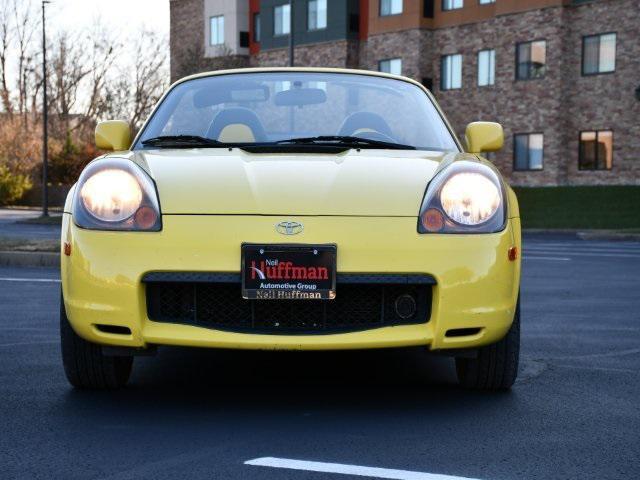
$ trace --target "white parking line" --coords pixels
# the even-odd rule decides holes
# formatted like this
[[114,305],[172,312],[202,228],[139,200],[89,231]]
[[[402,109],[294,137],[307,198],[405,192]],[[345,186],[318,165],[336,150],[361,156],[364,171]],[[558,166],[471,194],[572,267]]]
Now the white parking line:
[[38,278],[24,278],[4,277],[0,277],[0,281],[11,282],[28,282],[51,283],[60,283],[61,281],[60,279]]
[[523,256],[523,259],[528,260],[543,260],[562,261],[568,261],[572,260],[570,258],[562,257],[539,256],[532,256],[527,255]]
[[264,457],[246,461],[245,465],[259,466],[286,469],[339,474],[385,479],[406,480],[474,480],[467,477],[452,476],[411,471],[371,467],[333,463],[316,462],[272,457]]
[[607,253],[580,252],[563,251],[551,250],[535,250],[525,249],[525,252],[531,252],[537,254],[560,254],[573,256],[594,257],[602,257],[625,258],[640,258],[640,254],[629,254]]
[[0,348],[5,347],[23,346],[44,345],[56,344],[59,343],[59,339],[55,341],[48,341],[26,342],[20,342],[10,343],[0,344]]
[[533,245],[525,244],[523,248],[526,249],[549,250],[557,250],[580,251],[610,252],[615,253],[640,253],[640,247],[629,248],[625,248],[602,246],[583,246],[579,247],[563,246],[565,247],[546,245]]

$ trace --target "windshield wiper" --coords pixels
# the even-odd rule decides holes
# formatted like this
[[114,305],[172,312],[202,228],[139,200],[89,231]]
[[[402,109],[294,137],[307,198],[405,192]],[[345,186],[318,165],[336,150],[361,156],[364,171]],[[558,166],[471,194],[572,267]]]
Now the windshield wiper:
[[174,135],[172,136],[169,135],[165,136],[154,137],[141,142],[145,146],[173,148],[179,148],[184,147],[188,148],[203,147],[215,147],[228,146],[228,144],[215,140],[200,136],[192,135]]
[[410,150],[416,150],[416,147],[397,143],[363,138],[352,136],[329,135],[325,136],[307,137],[280,140],[273,143],[283,145],[290,144],[294,145],[298,144],[333,145],[344,145],[357,148],[378,148],[387,149]]

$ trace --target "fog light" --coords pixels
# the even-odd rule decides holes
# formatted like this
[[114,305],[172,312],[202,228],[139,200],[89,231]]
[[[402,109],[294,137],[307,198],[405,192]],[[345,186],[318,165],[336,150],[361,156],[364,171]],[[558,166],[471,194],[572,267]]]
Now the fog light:
[[405,320],[411,318],[415,315],[416,311],[416,301],[412,295],[406,294],[398,296],[395,302],[395,309],[397,316]]

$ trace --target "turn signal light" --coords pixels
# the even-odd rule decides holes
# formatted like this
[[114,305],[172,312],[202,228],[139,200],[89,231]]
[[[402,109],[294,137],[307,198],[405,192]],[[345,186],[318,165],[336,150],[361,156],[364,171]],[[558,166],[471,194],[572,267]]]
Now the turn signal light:
[[444,226],[444,218],[442,213],[438,209],[432,208],[425,211],[422,215],[422,224],[426,231],[431,232],[438,232],[442,230]]
[[134,217],[135,221],[135,225],[140,229],[145,230],[152,228],[156,223],[158,216],[155,210],[147,206],[141,206],[137,211]]
[[513,246],[509,248],[508,253],[508,259],[511,261],[515,261],[518,257],[518,248],[515,246]]

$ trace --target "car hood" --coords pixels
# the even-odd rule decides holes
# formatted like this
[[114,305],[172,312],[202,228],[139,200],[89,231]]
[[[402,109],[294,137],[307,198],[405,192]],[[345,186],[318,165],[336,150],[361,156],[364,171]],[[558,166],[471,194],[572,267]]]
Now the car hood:
[[366,150],[350,150],[341,154],[254,154],[235,149],[193,149],[189,150],[157,150],[132,152],[130,158],[147,171],[156,182],[163,214],[245,214],[280,215],[417,216],[426,186],[444,159],[454,159],[460,154],[420,151]]

